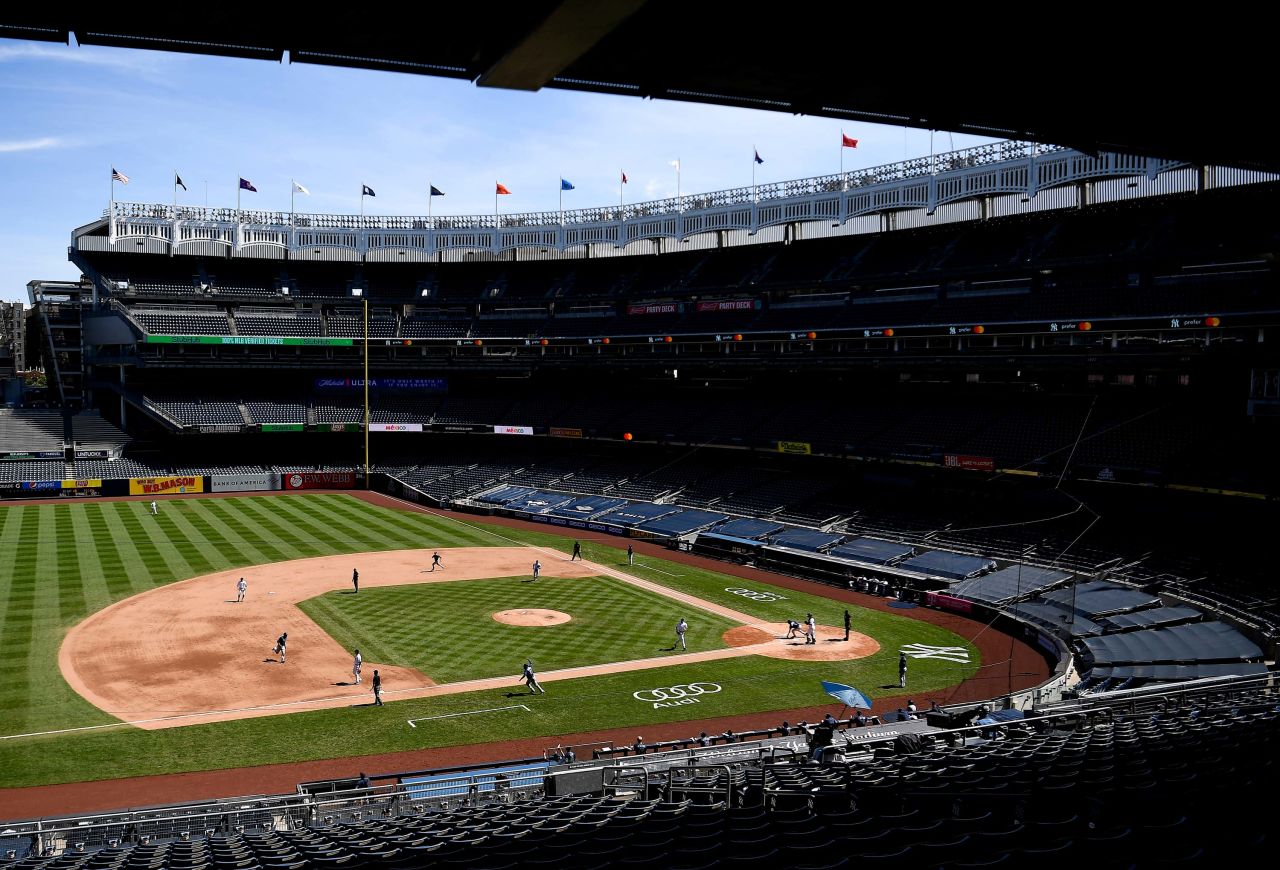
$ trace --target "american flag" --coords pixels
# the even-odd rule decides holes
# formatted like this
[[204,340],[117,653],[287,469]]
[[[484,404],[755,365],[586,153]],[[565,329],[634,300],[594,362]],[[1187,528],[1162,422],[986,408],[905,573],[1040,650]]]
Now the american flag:
[[111,177],[113,181],[118,181],[123,184],[127,185],[129,182],[129,177],[120,172],[113,167]]

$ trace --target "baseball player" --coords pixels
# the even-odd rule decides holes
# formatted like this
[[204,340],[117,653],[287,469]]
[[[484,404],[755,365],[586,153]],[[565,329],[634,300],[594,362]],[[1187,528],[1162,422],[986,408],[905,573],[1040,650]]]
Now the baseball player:
[[372,681],[372,689],[374,696],[376,706],[384,706],[381,695],[382,691],[382,681],[378,670],[375,669]]
[[535,581],[539,578],[541,569],[540,561],[535,560],[532,567],[533,579]]
[[526,660],[523,667],[523,673],[522,678],[530,690],[530,694],[537,693],[546,693],[537,681],[531,660]]
[[355,648],[354,653],[352,671],[355,685],[361,683],[362,657],[359,650]]
[[905,688],[907,677],[907,658],[904,652],[900,651],[898,668],[899,670],[899,682],[900,688]]
[[237,591],[237,603],[244,602],[247,590],[247,583],[245,578],[241,577],[236,585]]
[[430,571],[433,572],[438,568],[443,569],[444,567],[441,560],[440,554],[437,551],[433,553]]
[[806,644],[816,644],[816,621],[812,613],[808,613],[805,632],[806,638]]
[[278,638],[275,648],[272,650],[275,654],[279,655],[281,664],[286,662],[287,631]]
[[582,559],[580,542],[575,540],[571,557],[571,561]]
[[353,569],[352,580],[353,585],[355,594],[358,594],[359,588],[359,577],[358,570]]
[[844,628],[845,632],[844,641],[849,642],[851,630],[851,615],[848,609],[844,609]]
[[688,627],[686,620],[682,617],[675,626],[675,631],[682,650],[687,650],[685,635]]
[[634,549],[633,545],[629,543],[627,547],[627,555],[628,565],[634,565]]
[[158,507],[157,502],[154,500],[150,502],[150,511],[153,516],[158,516]]
[[784,639],[793,639],[797,636],[796,633],[800,628],[800,623],[793,619],[788,619],[787,624],[788,632]]

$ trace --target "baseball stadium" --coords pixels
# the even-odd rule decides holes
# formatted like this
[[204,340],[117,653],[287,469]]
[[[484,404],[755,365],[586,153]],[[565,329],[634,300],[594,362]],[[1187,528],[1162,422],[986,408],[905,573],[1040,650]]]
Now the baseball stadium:
[[[1158,867],[1266,856],[1280,703],[1274,672],[1280,616],[1267,540],[1277,518],[1280,288],[1280,160],[1247,105],[1230,98],[1201,108],[1219,136],[1181,129],[1182,72],[1143,119],[1099,80],[1153,61],[1140,46],[1069,85],[938,96],[914,76],[869,89],[798,44],[762,60],[723,11],[665,2],[533,2],[499,24],[478,10],[440,11],[439,38],[425,44],[389,28],[244,32],[235,20],[125,22],[94,12],[74,26],[36,14],[0,30],[14,45],[112,46],[125,59],[144,49],[349,68],[336,75],[448,77],[491,88],[663,99],[986,136],[981,144],[844,169],[858,140],[840,131],[841,172],[707,191],[672,196],[566,208],[538,211],[490,214],[408,215],[360,214],[259,210],[238,199],[235,208],[178,202],[130,201],[116,166],[106,207],[67,227],[73,280],[31,279],[24,304],[0,306],[0,868],[242,870],[324,867],[1015,867],[1038,861]],[[709,41],[706,57],[664,61],[649,49],[673,15]],[[1078,127],[1062,127],[1061,113],[1083,105]],[[900,69],[888,47],[871,56]]]

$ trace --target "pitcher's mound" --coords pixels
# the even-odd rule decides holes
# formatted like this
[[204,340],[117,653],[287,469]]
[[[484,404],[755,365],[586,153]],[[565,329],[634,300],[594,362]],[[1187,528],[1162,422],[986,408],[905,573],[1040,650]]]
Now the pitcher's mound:
[[495,621],[506,624],[520,626],[546,626],[564,623],[573,619],[570,615],[562,612],[546,609],[513,609],[496,612],[491,616]]
[[804,661],[839,661],[863,658],[879,651],[880,645],[873,638],[857,632],[851,632],[849,641],[844,641],[844,629],[832,626],[816,625],[816,644],[806,644],[801,636],[789,639],[782,636],[785,627],[780,631],[772,625],[755,624],[735,627],[725,632],[722,639],[731,647],[743,647],[750,646],[756,648],[756,654],[774,658]]

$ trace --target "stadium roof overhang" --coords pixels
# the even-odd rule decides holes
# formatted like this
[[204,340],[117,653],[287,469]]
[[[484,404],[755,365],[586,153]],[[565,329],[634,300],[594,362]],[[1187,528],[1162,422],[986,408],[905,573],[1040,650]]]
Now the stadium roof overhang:
[[482,85],[534,91],[546,87],[698,102],[1055,143],[1091,153],[1105,151],[1151,155],[1198,163],[1280,169],[1264,84],[1271,80],[1269,32],[1265,27],[1235,27],[1229,32],[1230,63],[1208,63],[1216,48],[1204,36],[1175,35],[1148,21],[1117,22],[1110,10],[1073,13],[1068,21],[1034,24],[1028,14],[1004,10],[999,15],[958,7],[912,16],[899,6],[844,8],[828,3],[794,3],[757,12],[746,6],[669,0],[529,0],[520,4],[444,4],[430,7],[423,26],[399,26],[396,9],[359,16],[244,15],[237,7],[149,11],[125,18],[106,8],[44,12],[33,6],[10,10],[0,25],[1,37],[188,52],[464,78]]

